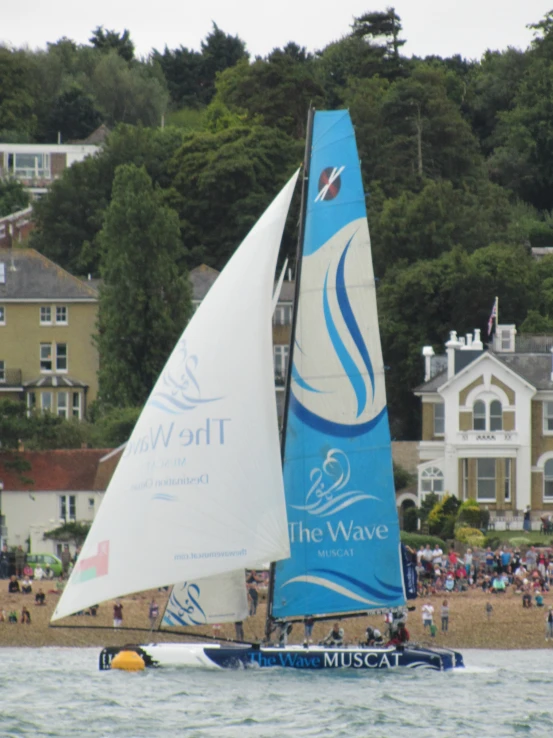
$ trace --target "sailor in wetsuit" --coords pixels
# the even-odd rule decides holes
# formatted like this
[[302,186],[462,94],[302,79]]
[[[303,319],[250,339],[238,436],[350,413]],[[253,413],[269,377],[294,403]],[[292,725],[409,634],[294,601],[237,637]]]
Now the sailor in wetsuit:
[[366,641],[360,645],[368,646],[381,645],[383,642],[383,638],[381,633],[378,629],[368,626],[366,630]]
[[320,645],[327,645],[336,647],[340,647],[344,645],[344,630],[340,626],[340,625],[337,621],[331,630],[323,641],[322,640]]

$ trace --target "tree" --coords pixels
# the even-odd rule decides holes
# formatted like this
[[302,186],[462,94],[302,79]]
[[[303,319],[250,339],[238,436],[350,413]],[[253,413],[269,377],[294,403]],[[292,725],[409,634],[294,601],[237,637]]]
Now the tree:
[[201,105],[204,99],[205,93],[203,86],[201,69],[203,61],[202,56],[199,52],[182,47],[170,51],[166,46],[163,53],[154,49],[152,53],[152,62],[159,65],[165,77],[173,108],[187,106],[196,107]]
[[116,171],[112,199],[105,215],[104,224],[99,237],[104,256],[102,270],[103,284],[100,295],[98,345],[102,360],[99,376],[101,402],[108,407],[139,406],[145,402],[167,359],[191,314],[190,286],[185,272],[178,273],[177,264],[183,248],[180,240],[178,218],[175,212],[164,205],[159,191],[155,189],[145,169],[130,165],[121,165]]
[[30,245],[72,273],[99,276],[101,255],[95,239],[103,225],[104,210],[110,202],[115,170],[119,165],[134,163],[138,166],[144,165],[155,184],[167,189],[173,181],[168,169],[171,158],[182,142],[182,133],[176,129],[148,129],[122,125],[112,132],[98,155],[86,159],[65,170],[60,178],[53,183],[48,192],[34,204],[36,228],[31,234]]
[[111,126],[121,123],[148,126],[156,126],[160,124],[162,116],[166,111],[169,97],[164,78],[157,65],[135,64],[131,65],[115,52],[112,51],[104,55],[94,70],[90,83],[90,90],[94,97],[98,108],[103,115],[106,123]]
[[111,30],[105,30],[103,26],[98,26],[93,32],[92,36],[89,40],[93,47],[101,51],[108,52],[115,50],[118,55],[127,62],[131,61],[134,57],[134,45],[131,40],[129,31],[126,28],[120,35],[117,31]]
[[380,64],[383,75],[392,78],[398,76],[401,72],[400,48],[407,42],[398,38],[402,30],[401,19],[390,6],[385,12],[369,12],[355,19],[352,28],[352,35],[361,39],[370,46],[375,56],[380,58]]
[[68,89],[59,95],[54,101],[48,116],[45,133],[47,139],[51,141],[56,140],[59,132],[63,141],[84,139],[102,123],[102,116],[97,108],[91,95],[85,93],[80,86],[74,84]]
[[18,181],[8,180],[0,180],[0,217],[2,217],[26,208],[29,204],[29,194]]
[[266,126],[278,128],[294,138],[305,139],[307,116],[310,105],[320,107],[324,99],[324,91],[316,77],[314,63],[306,61],[298,61],[286,52],[274,51],[267,61],[258,59],[251,65],[244,61],[221,73],[217,81],[217,92],[215,100],[222,103],[232,111],[246,114],[246,121],[251,123],[262,121]]
[[34,92],[31,74],[31,65],[28,53],[20,50],[12,50],[4,46],[0,46],[0,130],[33,133],[36,123],[36,119],[33,113],[34,99]]
[[168,193],[168,201],[179,213],[183,238],[187,248],[187,263],[190,267],[205,263],[218,269],[223,267],[238,245],[301,161],[304,146],[295,142],[282,132],[268,127],[240,125],[213,133],[193,134],[187,137],[172,161],[174,176],[172,189]]

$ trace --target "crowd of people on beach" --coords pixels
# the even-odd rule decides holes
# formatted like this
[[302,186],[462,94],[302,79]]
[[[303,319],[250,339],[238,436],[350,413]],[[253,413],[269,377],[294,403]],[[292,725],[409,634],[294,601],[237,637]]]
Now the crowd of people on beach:
[[[60,595],[76,561],[78,554],[78,550],[72,556],[66,543],[61,554],[62,572],[58,578],[47,563],[44,568],[39,564],[33,568],[27,563],[27,555],[21,545],[17,547],[11,557],[6,543],[0,551],[0,579],[8,580],[7,595],[34,595],[34,605],[41,607],[46,605],[46,595]],[[16,623],[31,624],[31,614],[27,606],[23,605],[20,612],[11,607],[13,603],[8,603],[8,609],[0,608],[0,623]],[[47,587],[47,594],[43,589]]]

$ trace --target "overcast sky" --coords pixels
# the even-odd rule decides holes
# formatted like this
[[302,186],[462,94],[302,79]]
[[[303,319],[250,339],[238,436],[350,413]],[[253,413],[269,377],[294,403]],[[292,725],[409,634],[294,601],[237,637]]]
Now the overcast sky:
[[139,56],[147,55],[153,49],[186,47],[198,49],[215,21],[225,33],[241,36],[251,54],[264,56],[274,48],[293,41],[314,51],[347,34],[353,18],[371,10],[384,10],[387,5],[393,5],[403,21],[404,54],[423,56],[430,54],[449,56],[458,53],[468,58],[479,58],[488,49],[504,49],[508,46],[526,48],[532,39],[532,33],[526,29],[526,24],[538,22],[553,6],[553,0],[251,0],[110,0],[95,0],[85,3],[68,0],[27,0],[19,2],[4,0],[0,22],[0,42],[16,46],[44,47],[65,35],[79,43],[87,43],[93,29],[100,25],[118,31],[128,28]]

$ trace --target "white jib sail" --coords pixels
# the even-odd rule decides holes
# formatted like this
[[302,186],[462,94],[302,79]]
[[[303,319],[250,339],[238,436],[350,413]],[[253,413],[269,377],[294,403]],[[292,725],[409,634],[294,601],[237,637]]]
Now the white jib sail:
[[258,562],[289,557],[289,544],[283,487],[275,397],[271,324],[273,288],[277,257],[286,217],[297,177],[297,172],[275,199],[234,254],[199,307],[173,351],[133,430],[52,620],[56,620],[94,604],[131,593],[239,569],[252,568]]
[[249,611],[245,581],[245,571],[241,569],[236,571],[208,577],[190,582],[185,582],[174,585],[162,620],[162,625],[169,626],[192,626],[240,621],[248,617]]

